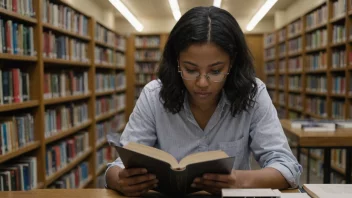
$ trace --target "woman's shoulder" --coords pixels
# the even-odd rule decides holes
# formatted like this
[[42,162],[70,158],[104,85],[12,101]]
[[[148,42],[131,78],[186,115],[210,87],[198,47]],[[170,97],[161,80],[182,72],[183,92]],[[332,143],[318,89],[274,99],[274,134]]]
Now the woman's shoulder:
[[144,89],[149,92],[155,92],[159,93],[162,86],[162,84],[160,80],[153,80],[151,81],[145,85]]
[[266,86],[264,82],[258,78],[256,76],[255,80],[256,79],[257,88],[258,92],[259,92],[266,88]]

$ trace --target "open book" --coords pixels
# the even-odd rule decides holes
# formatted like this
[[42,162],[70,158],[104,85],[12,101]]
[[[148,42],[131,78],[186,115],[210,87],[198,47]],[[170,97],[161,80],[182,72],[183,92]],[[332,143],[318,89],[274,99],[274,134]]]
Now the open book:
[[245,197],[256,198],[311,198],[305,193],[282,193],[278,190],[276,189],[262,188],[256,188],[258,189],[252,188],[254,189],[222,189],[222,198],[241,198]]
[[305,184],[304,183],[303,188],[311,197],[316,198],[329,198],[333,197],[344,198],[351,198],[352,196],[352,184]]
[[149,173],[155,174],[159,182],[156,190],[165,194],[180,195],[188,194],[194,192],[199,191],[199,189],[191,188],[191,185],[196,177],[200,177],[205,173],[230,174],[234,163],[234,157],[229,157],[224,151],[213,151],[196,153],[186,156],[179,162],[170,154],[156,148],[132,142],[131,142],[123,147],[115,146],[116,149],[123,163],[126,168],[146,168]]

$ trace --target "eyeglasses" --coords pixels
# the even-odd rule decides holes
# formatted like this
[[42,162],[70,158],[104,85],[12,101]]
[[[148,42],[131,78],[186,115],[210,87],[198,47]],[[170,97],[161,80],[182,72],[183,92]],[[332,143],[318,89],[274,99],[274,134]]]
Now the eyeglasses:
[[[181,77],[185,80],[190,80],[188,81],[195,80],[196,80],[202,76],[198,71],[186,70],[185,71],[181,70],[180,66],[178,66],[178,72],[181,73]],[[226,77],[229,73],[228,73],[211,72],[204,75],[206,78],[207,79],[213,82],[222,82]]]

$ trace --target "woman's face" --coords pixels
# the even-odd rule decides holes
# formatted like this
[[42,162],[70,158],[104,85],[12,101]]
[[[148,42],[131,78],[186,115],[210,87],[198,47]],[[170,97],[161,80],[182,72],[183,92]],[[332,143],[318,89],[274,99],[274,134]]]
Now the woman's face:
[[[183,81],[191,97],[192,102],[198,105],[208,105],[212,104],[217,100],[220,93],[224,85],[227,74],[229,72],[230,62],[230,58],[228,54],[218,46],[213,43],[203,43],[201,44],[194,44],[189,47],[181,52],[179,58],[179,71],[182,71]],[[197,74],[201,74],[198,78],[194,79]],[[209,78],[205,77],[208,73]]]

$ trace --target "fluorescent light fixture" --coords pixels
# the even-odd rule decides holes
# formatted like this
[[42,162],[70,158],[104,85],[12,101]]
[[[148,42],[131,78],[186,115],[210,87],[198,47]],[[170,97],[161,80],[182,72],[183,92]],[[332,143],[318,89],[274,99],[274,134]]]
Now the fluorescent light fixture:
[[214,0],[213,2],[213,6],[218,7],[220,8],[221,6],[221,0]]
[[139,32],[141,32],[142,31],[144,27],[143,26],[137,19],[129,10],[120,0],[109,0],[110,3],[124,16],[135,29]]
[[249,31],[250,31],[254,29],[254,28],[257,24],[267,13],[273,6],[278,0],[267,0],[264,4],[253,17],[248,24],[246,28],[248,32]]
[[178,2],[177,0],[168,0],[172,11],[174,17],[177,22],[180,18],[181,16],[181,15],[179,7]]

